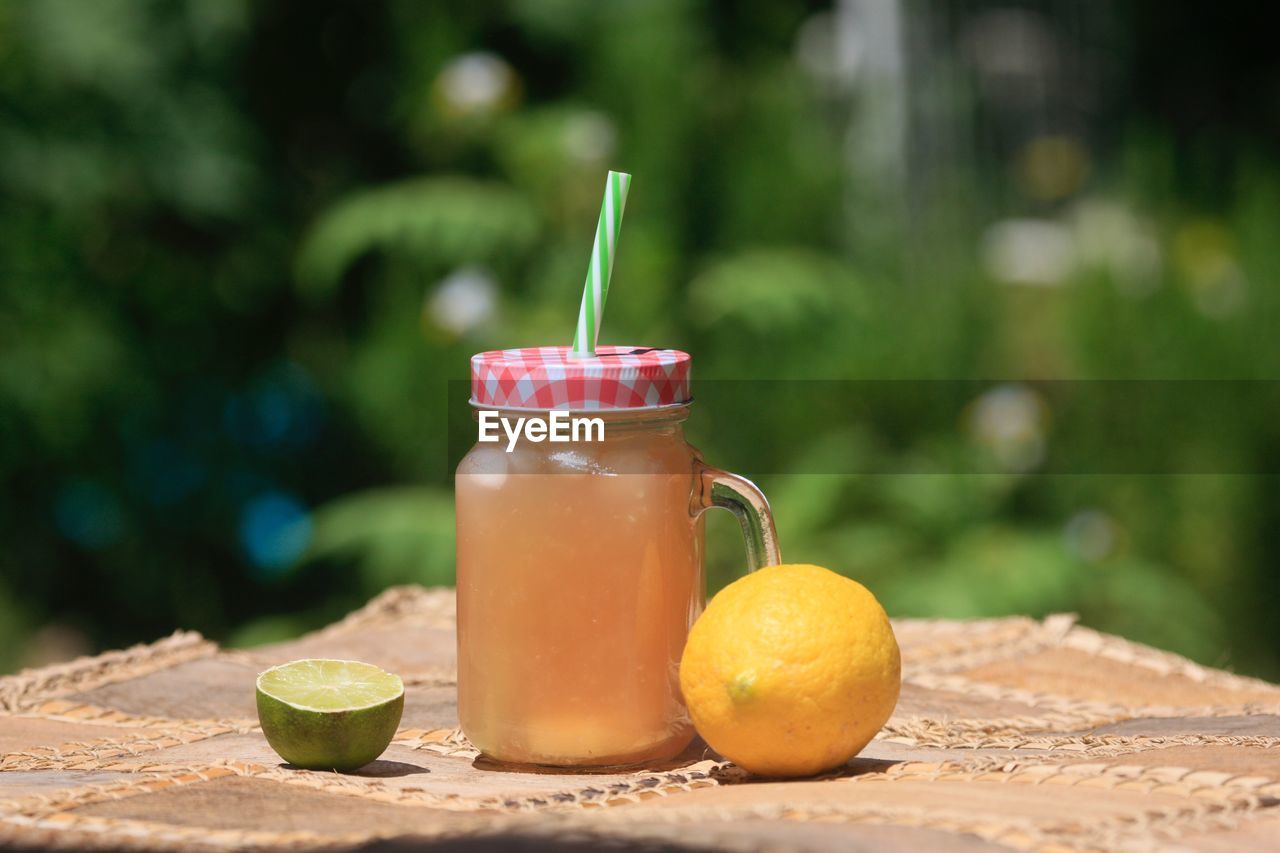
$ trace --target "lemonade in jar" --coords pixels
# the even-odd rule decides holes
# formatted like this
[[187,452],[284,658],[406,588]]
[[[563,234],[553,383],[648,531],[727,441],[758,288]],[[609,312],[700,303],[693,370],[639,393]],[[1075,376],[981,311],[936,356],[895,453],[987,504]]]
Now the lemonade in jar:
[[[471,360],[472,404],[483,424],[506,423],[497,441],[478,441],[456,471],[459,717],[465,734],[487,757],[506,762],[566,766],[622,766],[669,759],[684,750],[694,733],[679,692],[678,667],[686,637],[704,602],[702,512],[715,505],[732,510],[743,524],[750,568],[780,562],[766,498],[748,480],[708,467],[682,434],[690,406],[689,355],[676,350],[600,346],[590,357],[574,357],[568,346],[482,352]],[[564,431],[566,440],[553,440],[554,428],[516,432],[510,424],[550,423],[556,413],[570,413],[588,426]]]

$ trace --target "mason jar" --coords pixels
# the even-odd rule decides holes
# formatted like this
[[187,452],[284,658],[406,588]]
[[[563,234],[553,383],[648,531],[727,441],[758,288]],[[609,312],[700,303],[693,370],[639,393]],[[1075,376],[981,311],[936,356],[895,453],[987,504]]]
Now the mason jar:
[[748,569],[780,562],[773,522],[765,496],[748,480],[708,466],[684,437],[683,426],[690,413],[689,356],[677,350],[602,346],[593,359],[570,358],[567,347],[488,351],[472,358],[472,403],[482,435],[497,441],[478,441],[456,469],[457,546],[458,708],[463,732],[484,755],[503,762],[565,766],[625,766],[673,758],[689,744],[694,733],[679,692],[678,668],[687,633],[704,605],[704,511],[716,505],[736,513],[746,538]]

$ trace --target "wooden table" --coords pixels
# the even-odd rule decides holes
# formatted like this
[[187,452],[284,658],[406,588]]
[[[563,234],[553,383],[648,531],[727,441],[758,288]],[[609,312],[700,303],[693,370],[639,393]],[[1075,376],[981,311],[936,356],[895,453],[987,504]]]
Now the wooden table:
[[[1280,687],[1219,671],[1078,626],[1067,616],[969,621],[900,620],[895,625],[904,654],[904,686],[897,712],[880,736],[848,768],[820,779],[762,783],[699,748],[677,763],[630,773],[519,773],[485,764],[456,729],[452,591],[396,587],[336,625],[295,641],[248,651],[226,651],[190,632],[146,645],[0,679],[0,846],[131,848],[356,847],[388,840],[454,850],[504,849],[971,850],[1004,847],[1023,849],[1280,849]],[[296,770],[281,764],[256,728],[253,683],[258,670],[286,660],[316,656],[366,659],[405,676],[407,694],[402,728],[383,758],[354,776]]]

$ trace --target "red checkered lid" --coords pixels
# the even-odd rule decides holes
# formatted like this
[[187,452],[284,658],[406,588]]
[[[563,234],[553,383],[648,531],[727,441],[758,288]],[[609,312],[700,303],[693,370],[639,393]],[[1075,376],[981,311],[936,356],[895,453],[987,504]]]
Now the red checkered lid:
[[625,346],[600,346],[594,358],[569,358],[570,347],[558,346],[489,351],[476,354],[471,359],[471,404],[489,408],[588,410],[658,407],[689,402],[690,356],[682,351]]

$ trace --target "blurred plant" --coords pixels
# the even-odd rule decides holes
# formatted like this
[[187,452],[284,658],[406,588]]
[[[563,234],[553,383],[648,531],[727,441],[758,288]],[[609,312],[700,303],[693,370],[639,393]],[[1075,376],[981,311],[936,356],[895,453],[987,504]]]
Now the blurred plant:
[[363,255],[376,250],[397,253],[412,263],[427,267],[486,261],[519,255],[528,250],[538,233],[536,214],[520,194],[503,185],[488,185],[462,178],[427,178],[368,191],[347,199],[330,209],[313,227],[298,253],[298,278],[318,296],[332,290],[351,263]]
[[[606,168],[635,173],[603,338],[692,349],[701,379],[1007,379],[970,403],[964,418],[940,417],[920,385],[870,382],[858,416],[836,411],[821,437],[762,459],[763,436],[812,434],[815,414],[778,398],[751,400],[752,415],[730,424],[706,401],[689,424],[709,459],[781,472],[894,471],[861,475],[766,474],[787,559],[817,561],[869,582],[895,614],[970,616],[1076,610],[1091,625],[1265,674],[1280,673],[1270,634],[1280,585],[1271,569],[1280,502],[1273,476],[1046,476],[1039,468],[1064,425],[1031,379],[1272,378],[1280,372],[1275,234],[1280,232],[1280,169],[1270,154],[1241,158],[1231,172],[1205,166],[1158,117],[1097,139],[1078,124],[1100,99],[1074,71],[1086,44],[1046,12],[980,3],[968,13],[885,17],[883,4],[645,2],[289,3],[13,0],[0,11],[0,381],[0,668],[16,666],[38,625],[69,625],[101,648],[150,638],[182,625],[243,645],[291,636],[334,619],[390,583],[451,581],[452,503],[446,459],[448,386],[477,349],[568,342]],[[1209,412],[1185,405],[1127,413],[1145,449],[1193,471],[1275,469],[1280,428],[1239,401]],[[712,587],[739,571],[740,547],[722,518],[709,525]],[[1119,471],[1133,451],[1107,430],[1081,437],[1082,464]],[[1166,45],[1138,15],[1122,42]],[[1196,423],[1220,437],[1212,447],[1171,425]],[[1200,193],[1205,174],[1224,195]]]

